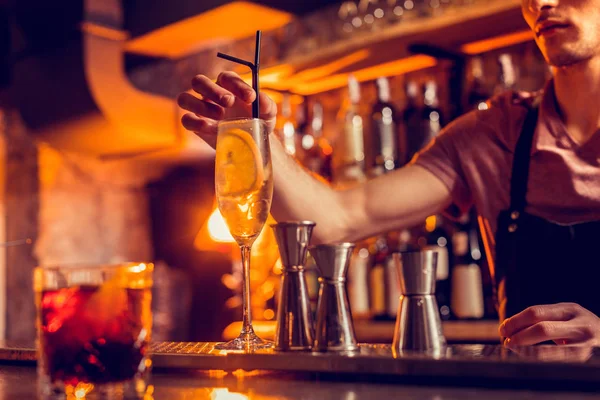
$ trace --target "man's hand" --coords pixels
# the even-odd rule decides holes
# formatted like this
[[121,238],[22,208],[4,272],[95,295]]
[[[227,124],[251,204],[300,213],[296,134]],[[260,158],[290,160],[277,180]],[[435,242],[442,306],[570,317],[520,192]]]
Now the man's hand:
[[[192,89],[201,96],[201,99],[187,92],[181,93],[178,97],[178,105],[189,112],[182,117],[182,123],[185,128],[194,132],[214,148],[216,144],[217,125],[219,120],[235,118],[251,117],[251,105],[257,95],[252,88],[247,84],[234,72],[223,72],[218,77],[215,83],[203,75],[197,75],[192,80]],[[260,94],[260,118],[266,121],[270,132],[274,129],[277,110],[277,106],[265,93]]]
[[591,312],[577,304],[571,303],[558,303],[560,304],[533,306],[514,316],[505,320],[501,325],[499,331],[501,336],[506,338],[505,343],[508,347],[533,345],[548,341],[552,341],[560,345],[571,345],[600,346],[600,318]]

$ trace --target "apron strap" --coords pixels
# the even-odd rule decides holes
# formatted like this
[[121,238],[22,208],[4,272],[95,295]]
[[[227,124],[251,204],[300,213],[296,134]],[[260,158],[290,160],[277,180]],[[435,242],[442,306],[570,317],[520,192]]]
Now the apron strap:
[[532,106],[527,113],[515,150],[511,177],[510,202],[511,218],[516,221],[525,208],[531,151],[538,118],[538,106]]
[[[510,207],[506,216],[502,215],[507,211],[500,214],[496,240],[497,244],[496,258],[495,285],[499,315],[502,320],[510,315],[512,309],[508,302],[509,297],[512,304],[520,304],[521,293],[513,288],[518,286],[518,282],[515,287],[514,281],[518,281],[521,271],[517,270],[516,247],[517,239],[515,235],[519,228],[519,219],[525,210],[531,151],[538,118],[538,109],[537,105],[531,105],[528,109],[514,152],[510,186]],[[510,275],[513,281],[506,281]]]

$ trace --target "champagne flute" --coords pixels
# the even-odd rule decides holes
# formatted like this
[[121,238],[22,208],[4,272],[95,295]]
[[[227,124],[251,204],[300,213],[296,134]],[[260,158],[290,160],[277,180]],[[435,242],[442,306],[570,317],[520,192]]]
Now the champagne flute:
[[261,232],[269,215],[273,192],[272,169],[268,129],[265,121],[255,118],[241,118],[220,121],[218,127],[215,167],[215,183],[218,206],[232,236],[240,247],[243,269],[242,277],[243,317],[242,331],[237,339],[215,346],[221,350],[240,350],[248,352],[272,347],[274,343],[259,338],[254,332],[252,324],[250,293],[250,256],[252,245]]

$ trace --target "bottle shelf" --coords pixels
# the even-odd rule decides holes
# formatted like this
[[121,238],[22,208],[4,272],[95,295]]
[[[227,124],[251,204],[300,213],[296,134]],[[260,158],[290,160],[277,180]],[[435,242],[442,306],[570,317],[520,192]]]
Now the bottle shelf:
[[[289,49],[284,42],[281,47],[287,48],[287,55],[274,63],[267,63],[262,70],[262,86],[264,90],[287,91],[305,96],[313,95],[344,87],[347,83],[348,74],[352,74],[360,82],[371,81],[380,76],[399,75],[435,66],[439,59],[420,52],[413,46],[417,44],[451,54],[472,55],[533,40],[533,36],[521,15],[520,0],[490,0],[474,2],[450,9],[439,15],[408,20],[376,30],[349,34],[346,38],[338,38],[314,48],[298,50],[291,43]],[[314,43],[320,42],[315,38]]]

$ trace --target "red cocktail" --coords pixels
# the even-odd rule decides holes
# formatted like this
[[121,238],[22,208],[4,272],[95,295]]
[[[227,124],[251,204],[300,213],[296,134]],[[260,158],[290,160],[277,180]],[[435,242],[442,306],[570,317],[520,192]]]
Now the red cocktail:
[[39,315],[39,369],[41,389],[48,395],[80,390],[97,392],[109,387],[112,391],[115,385],[129,385],[134,392],[140,387],[139,379],[143,380],[152,364],[147,354],[151,328],[151,304],[152,266],[145,264],[130,264],[113,267],[60,268],[36,270],[36,287]]

